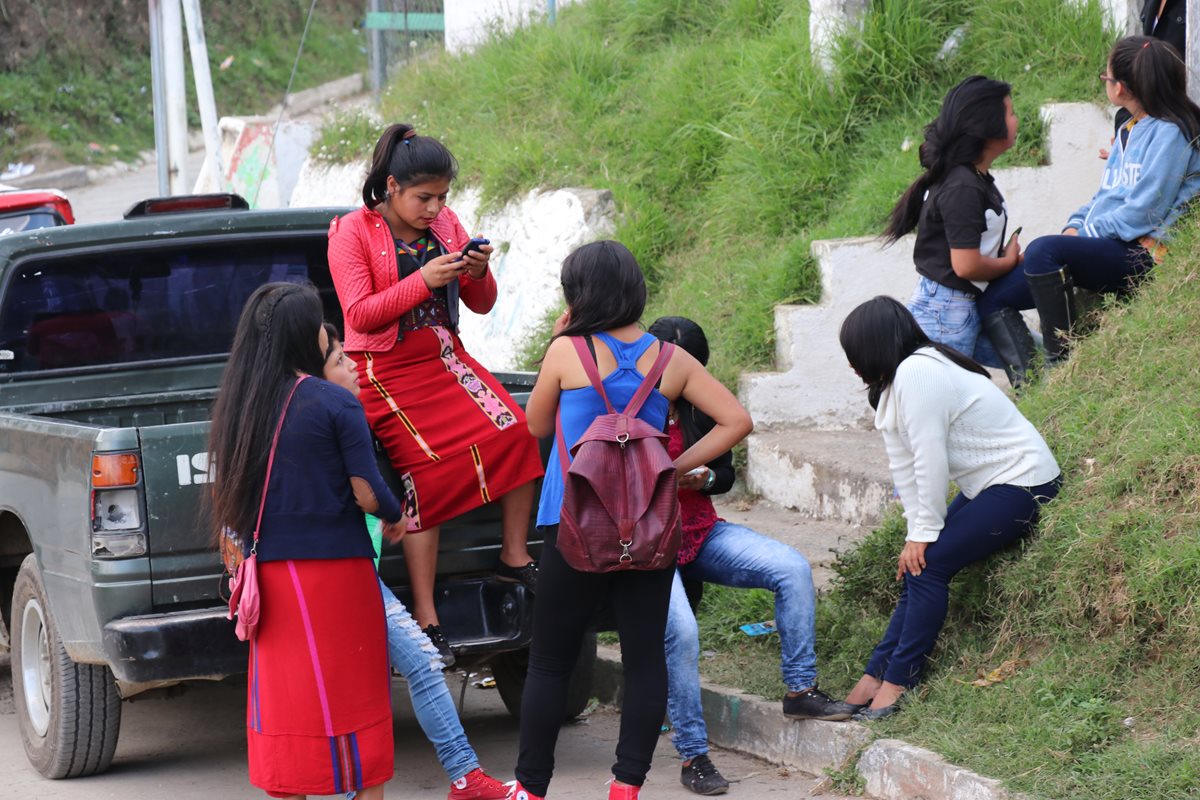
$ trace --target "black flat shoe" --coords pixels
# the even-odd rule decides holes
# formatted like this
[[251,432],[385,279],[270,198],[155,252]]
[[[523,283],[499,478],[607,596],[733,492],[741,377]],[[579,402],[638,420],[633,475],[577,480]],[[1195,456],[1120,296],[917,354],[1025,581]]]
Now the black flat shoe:
[[875,709],[868,707],[863,707],[850,718],[853,720],[863,722],[871,722],[883,719],[896,714],[901,710],[898,702],[881,708]]
[[422,631],[438,651],[444,669],[449,669],[454,665],[456,660],[449,643],[446,637],[439,626],[435,625],[430,625],[425,627]]
[[531,561],[522,567],[513,567],[501,561],[499,561],[495,570],[495,574],[498,579],[503,581],[523,584],[531,594],[536,591],[536,585],[538,574],[538,567],[537,562]]

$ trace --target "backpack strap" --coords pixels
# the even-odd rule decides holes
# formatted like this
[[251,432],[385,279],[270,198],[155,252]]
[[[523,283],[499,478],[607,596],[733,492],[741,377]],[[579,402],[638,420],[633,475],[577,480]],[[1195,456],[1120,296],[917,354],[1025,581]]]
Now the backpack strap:
[[637,416],[649,394],[657,385],[675,349],[675,344],[664,342],[660,346],[659,353],[653,364],[622,413],[628,416]]
[[604,401],[608,413],[616,413],[605,391],[595,358],[583,337],[571,336],[570,339],[575,348],[584,369],[593,387]]

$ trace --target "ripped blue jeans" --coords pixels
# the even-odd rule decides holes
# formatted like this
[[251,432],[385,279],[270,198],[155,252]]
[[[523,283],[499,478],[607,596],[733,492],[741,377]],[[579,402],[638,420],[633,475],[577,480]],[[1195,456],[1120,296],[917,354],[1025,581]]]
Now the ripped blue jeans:
[[440,763],[453,782],[480,766],[479,761],[465,734],[443,674],[443,666],[436,649],[394,593],[380,580],[388,631],[388,651],[391,664],[406,680],[414,713],[425,735],[434,747]]

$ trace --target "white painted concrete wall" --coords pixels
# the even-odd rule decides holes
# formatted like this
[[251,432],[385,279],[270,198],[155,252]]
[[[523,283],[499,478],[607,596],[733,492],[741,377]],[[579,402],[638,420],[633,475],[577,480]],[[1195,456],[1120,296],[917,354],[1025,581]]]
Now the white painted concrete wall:
[[[777,306],[775,322],[778,373],[745,374],[741,383],[741,398],[759,425],[791,425],[820,429],[869,427],[870,419],[862,384],[847,365],[836,336],[843,318],[858,304],[881,293],[906,301],[918,281],[912,261],[913,238],[909,235],[885,251],[874,237],[813,242],[812,253],[818,258],[822,277],[822,300],[814,306]],[[1098,187],[1103,165],[1097,150],[1108,145],[1112,129],[1110,112],[1088,103],[1048,105],[1042,112],[1049,124],[1048,143],[1049,166],[996,170],[996,181],[1007,201],[1011,228],[1023,225],[1022,246],[1038,236],[1058,233],[1071,212],[1088,199]]]
[[280,125],[272,148],[271,141],[276,122],[275,117],[223,117],[219,123],[221,162],[225,167],[224,186],[218,186],[211,176],[207,156],[193,189],[194,193],[205,193],[231,191],[244,196],[253,208],[278,208],[288,206],[315,134],[313,127],[307,123],[284,120]]
[[[532,19],[544,19],[547,8],[546,0],[446,0],[444,5],[445,31],[445,47],[450,52],[468,51],[481,44],[491,30],[498,26],[507,31]],[[575,0],[557,0],[556,4],[559,9]]]

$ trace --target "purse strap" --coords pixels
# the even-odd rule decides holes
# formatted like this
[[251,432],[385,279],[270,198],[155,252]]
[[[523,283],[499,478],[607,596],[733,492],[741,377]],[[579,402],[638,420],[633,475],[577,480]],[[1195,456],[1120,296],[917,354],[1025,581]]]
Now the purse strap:
[[251,555],[256,555],[256,549],[259,536],[259,531],[265,507],[265,502],[274,459],[284,420],[291,401],[295,394],[298,387],[308,376],[304,374],[296,380],[286,398],[274,433],[268,460],[266,475],[262,492],[259,511],[253,534],[253,541],[251,549]]

